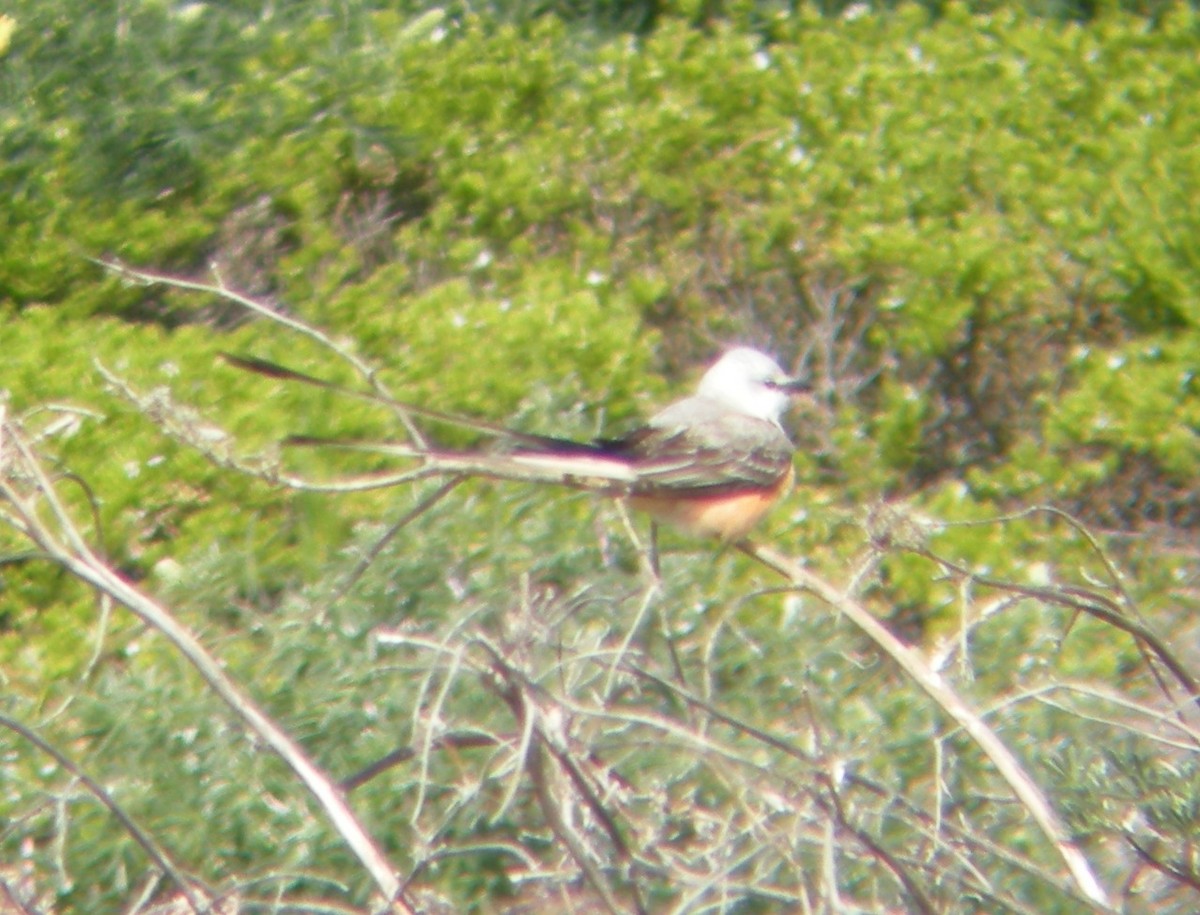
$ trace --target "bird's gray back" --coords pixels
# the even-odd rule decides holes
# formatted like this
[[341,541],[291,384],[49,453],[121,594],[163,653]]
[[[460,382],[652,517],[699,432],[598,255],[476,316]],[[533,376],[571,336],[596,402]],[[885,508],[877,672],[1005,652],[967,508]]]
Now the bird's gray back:
[[794,445],[777,423],[743,414],[709,398],[693,396],[672,404],[657,414],[645,425],[620,443],[619,451],[631,461],[644,491],[662,490],[708,492],[715,493],[775,485],[791,468]]

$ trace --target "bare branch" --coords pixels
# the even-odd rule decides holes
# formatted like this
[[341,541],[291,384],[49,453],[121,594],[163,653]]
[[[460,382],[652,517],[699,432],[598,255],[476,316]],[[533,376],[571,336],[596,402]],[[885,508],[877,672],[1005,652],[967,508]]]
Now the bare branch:
[[1057,814],[1036,784],[991,728],[932,670],[918,654],[898,639],[863,606],[832,585],[776,551],[753,544],[743,544],[742,550],[800,587],[814,594],[844,615],[888,655],[971,737],[990,759],[1059,854],[1080,891],[1101,910],[1112,911],[1108,897],[1081,851],[1068,834]]
[[[116,261],[92,258],[93,262],[128,282],[149,286],[160,285],[216,296],[235,303],[260,316],[314,341],[348,363],[367,383],[383,403],[395,401],[378,376],[378,370],[361,358],[350,348],[338,342],[319,328],[295,317],[283,313],[253,298],[241,294],[230,288],[216,275],[217,283],[211,284],[129,267]],[[416,427],[412,425],[404,412],[396,411],[414,443],[424,444],[424,438]]]

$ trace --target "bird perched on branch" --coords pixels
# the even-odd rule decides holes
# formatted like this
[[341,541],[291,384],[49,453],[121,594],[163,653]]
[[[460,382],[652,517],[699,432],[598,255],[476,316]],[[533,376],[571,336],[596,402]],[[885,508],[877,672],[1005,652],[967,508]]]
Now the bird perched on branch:
[[695,394],[668,405],[635,430],[619,438],[579,441],[512,430],[484,420],[454,415],[353,390],[258,359],[226,355],[231,364],[267,376],[302,382],[381,402],[406,415],[476,430],[494,439],[499,447],[470,450],[439,449],[422,443],[360,442],[293,435],[284,444],[333,446],[418,460],[423,475],[467,475],[552,483],[629,499],[633,507],[687,534],[733,542],[742,540],[792,484],[794,446],[779,423],[792,395],[810,390],[806,381],[790,377],[769,355],[745,346],[726,351],[704,374]]

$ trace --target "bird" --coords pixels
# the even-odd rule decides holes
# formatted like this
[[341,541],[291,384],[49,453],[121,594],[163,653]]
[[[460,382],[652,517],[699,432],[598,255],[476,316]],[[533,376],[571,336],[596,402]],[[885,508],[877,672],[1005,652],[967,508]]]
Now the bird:
[[770,356],[749,347],[736,347],[725,352],[704,374],[695,393],[660,410],[643,425],[622,438],[600,444],[610,455],[629,462],[637,478],[630,491],[630,504],[658,521],[694,537],[733,542],[743,539],[794,483],[794,446],[780,422],[792,395],[807,389],[806,381],[790,377]]
[[[724,352],[704,373],[694,394],[673,402],[624,436],[583,441],[513,430],[491,422],[388,400],[388,404],[412,415],[481,431],[498,440],[499,447],[454,451],[421,444],[346,441],[303,435],[290,436],[284,444],[339,447],[417,459],[429,474],[470,475],[551,483],[627,498],[633,508],[686,535],[732,543],[743,540],[793,484],[795,447],[780,423],[793,395],[811,391],[806,379],[789,376],[770,355],[748,346],[737,346]],[[223,354],[227,360],[242,368],[273,377],[297,380],[375,400],[385,400],[377,395],[353,391],[260,359]]]

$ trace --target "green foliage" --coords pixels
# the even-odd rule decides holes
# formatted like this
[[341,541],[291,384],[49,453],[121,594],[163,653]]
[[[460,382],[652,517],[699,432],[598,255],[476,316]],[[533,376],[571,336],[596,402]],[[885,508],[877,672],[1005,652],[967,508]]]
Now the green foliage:
[[[820,395],[796,415],[802,486],[764,533],[841,580],[850,568],[871,607],[939,658],[961,692],[989,709],[1080,830],[1100,842],[1123,836],[1107,790],[1178,844],[1195,809],[1194,765],[1152,766],[1143,733],[1106,755],[1071,751],[1113,742],[1094,695],[1064,711],[1041,698],[1045,684],[1096,682],[1157,702],[1132,641],[1046,597],[1045,588],[1089,588],[1143,609],[1163,631],[1183,633],[1195,607],[1200,266],[1197,23],[1189,7],[1161,10],[1153,21],[1106,11],[1084,28],[1002,8],[981,16],[960,5],[831,19],[749,5],[571,5],[572,15],[601,26],[656,24],[635,40],[539,15],[553,4],[495,5],[504,23],[449,7],[420,19],[367,4],[228,4],[181,8],[153,2],[75,11],[21,2],[0,85],[0,385],[77,484],[64,485],[69,505],[121,572],[170,600],[259,699],[331,770],[346,775],[440,722],[475,733],[520,731],[488,675],[452,670],[413,643],[381,648],[378,627],[471,652],[489,638],[581,708],[605,693],[604,666],[635,623],[642,595],[636,556],[614,511],[580,495],[556,500],[528,487],[469,483],[401,531],[347,592],[351,570],[426,490],[299,496],[215,464],[161,431],[171,421],[220,426],[214,449],[247,462],[291,432],[376,438],[398,435],[388,411],[325,392],[249,376],[217,361],[219,351],[248,352],[346,383],[354,378],[321,347],[204,296],[108,279],[88,258],[102,256],[197,277],[211,266],[233,287],[319,324],[369,358],[401,399],[582,436],[618,430],[662,401],[719,342],[747,339],[811,370]],[[650,622],[631,641],[657,676],[682,676],[720,710],[805,746],[796,754],[703,718],[726,758],[651,728],[584,716],[577,736],[613,772],[624,814],[661,828],[642,837],[680,854],[724,823],[757,816],[780,831],[738,847],[760,886],[798,893],[828,865],[821,840],[836,788],[852,822],[916,868],[941,911],[973,905],[976,867],[996,893],[1036,912],[1074,905],[1037,866],[1049,853],[968,741],[950,732],[928,700],[809,598],[758,592],[775,584],[732,552],[717,554],[665,534],[663,613],[676,657]],[[262,873],[296,899],[329,891],[365,907],[368,885],[280,765],[248,743],[165,646],[117,611],[100,632],[94,598],[3,532],[0,646],[11,712],[38,719],[189,866],[217,885]],[[508,842],[550,859],[556,841],[499,749],[470,747],[364,785],[354,799],[403,867],[420,860],[422,841],[464,853],[417,875],[466,910],[510,889]],[[127,835],[59,773],[7,737],[0,772],[21,822],[0,836],[9,858],[33,835],[39,872],[67,868],[59,911],[102,911],[124,905],[145,862]],[[838,881],[851,898],[894,908],[902,898],[891,873],[844,834]],[[613,707],[677,723],[699,713],[668,691],[623,682]],[[378,459],[288,452],[283,467],[320,479],[388,466]],[[1118,535],[1103,544],[1130,577],[1116,580],[1092,541],[1060,514],[1024,513],[1004,524],[983,521],[1049,502]],[[926,811],[1018,853],[1027,860],[942,843]],[[885,494],[910,500],[888,527],[862,510]],[[136,407],[102,381],[97,361],[143,395]],[[650,889],[666,909],[681,892],[663,878]],[[762,791],[738,793],[748,770]]]

